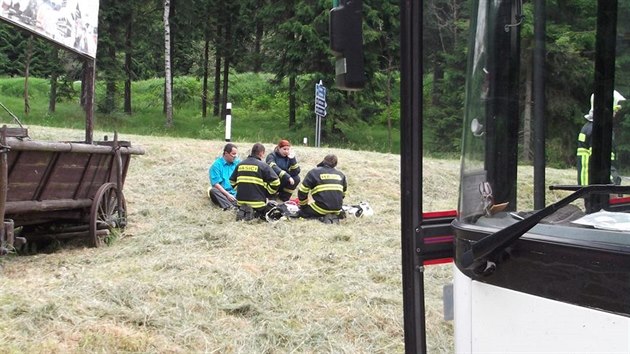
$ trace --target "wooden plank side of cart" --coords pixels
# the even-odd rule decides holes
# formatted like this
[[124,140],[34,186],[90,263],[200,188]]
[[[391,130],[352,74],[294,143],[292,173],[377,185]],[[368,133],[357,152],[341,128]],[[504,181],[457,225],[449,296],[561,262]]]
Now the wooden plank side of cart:
[[35,141],[12,137],[5,137],[5,144],[7,148],[6,157],[6,197],[4,205],[4,219],[12,219],[15,227],[57,220],[72,220],[83,223],[89,215],[97,190],[107,183],[116,184],[121,192],[132,155],[144,155],[144,149],[137,147],[131,147],[128,142],[108,142],[101,145],[96,145],[77,142],[51,142]]

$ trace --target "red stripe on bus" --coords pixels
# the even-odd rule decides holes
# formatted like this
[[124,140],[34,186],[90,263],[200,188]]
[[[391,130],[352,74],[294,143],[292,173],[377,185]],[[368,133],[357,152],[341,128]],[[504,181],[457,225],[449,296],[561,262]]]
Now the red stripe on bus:
[[423,262],[423,265],[434,265],[441,264],[452,263],[453,262],[453,258],[441,258],[439,259],[427,260]]
[[423,218],[423,219],[427,219],[445,217],[456,217],[457,215],[457,210],[448,210],[446,211],[442,211],[426,212],[422,214]]
[[424,244],[429,244],[448,243],[452,243],[453,239],[453,235],[446,235],[442,236],[437,236],[427,237],[423,239]]
[[613,197],[615,198],[610,198],[609,202],[611,203],[609,204],[625,204],[630,203],[630,197]]

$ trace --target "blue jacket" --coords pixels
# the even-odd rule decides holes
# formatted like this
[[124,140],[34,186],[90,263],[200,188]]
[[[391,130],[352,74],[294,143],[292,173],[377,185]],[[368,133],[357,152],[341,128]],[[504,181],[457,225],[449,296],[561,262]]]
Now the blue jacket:
[[236,191],[231,185],[229,180],[236,167],[240,163],[240,159],[237,157],[234,162],[230,164],[220,155],[214,162],[209,169],[209,176],[211,187],[218,183],[227,191],[232,195],[236,197]]

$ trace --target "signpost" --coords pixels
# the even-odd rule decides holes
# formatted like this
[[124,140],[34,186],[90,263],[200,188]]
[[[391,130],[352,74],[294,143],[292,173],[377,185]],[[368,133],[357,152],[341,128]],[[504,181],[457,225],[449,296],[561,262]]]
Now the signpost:
[[326,110],[327,106],[326,99],[327,90],[325,86],[323,86],[321,79],[315,86],[315,102],[314,111],[316,115],[315,145],[316,147],[320,147],[321,139],[321,123],[322,119],[326,116],[327,112]]

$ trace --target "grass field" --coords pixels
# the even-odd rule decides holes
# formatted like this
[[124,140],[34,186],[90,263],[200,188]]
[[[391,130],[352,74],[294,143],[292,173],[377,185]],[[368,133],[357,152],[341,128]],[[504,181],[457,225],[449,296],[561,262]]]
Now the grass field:
[[[327,148],[295,147],[304,174],[331,151],[339,156],[339,167],[349,178],[348,204],[367,200],[375,210],[374,217],[346,219],[336,226],[307,220],[244,223],[234,221],[234,214],[212,207],[206,195],[208,166],[220,152],[223,141],[124,135],[120,138],[145,147],[146,155],[133,157],[124,190],[129,210],[129,227],[110,247],[88,248],[79,240],[60,245],[49,253],[0,258],[0,348],[7,353],[363,353],[400,353],[404,352],[400,246],[400,159],[398,155]],[[452,323],[442,320],[442,286],[451,280],[450,265],[428,267],[425,272],[428,343],[430,353],[453,353]],[[424,210],[453,209],[457,204],[459,161],[426,159],[423,166],[425,183]],[[84,131],[31,126],[31,137],[46,140],[82,140]],[[550,171],[547,177],[561,181],[574,175],[573,171]],[[254,141],[236,141],[243,158]]]

